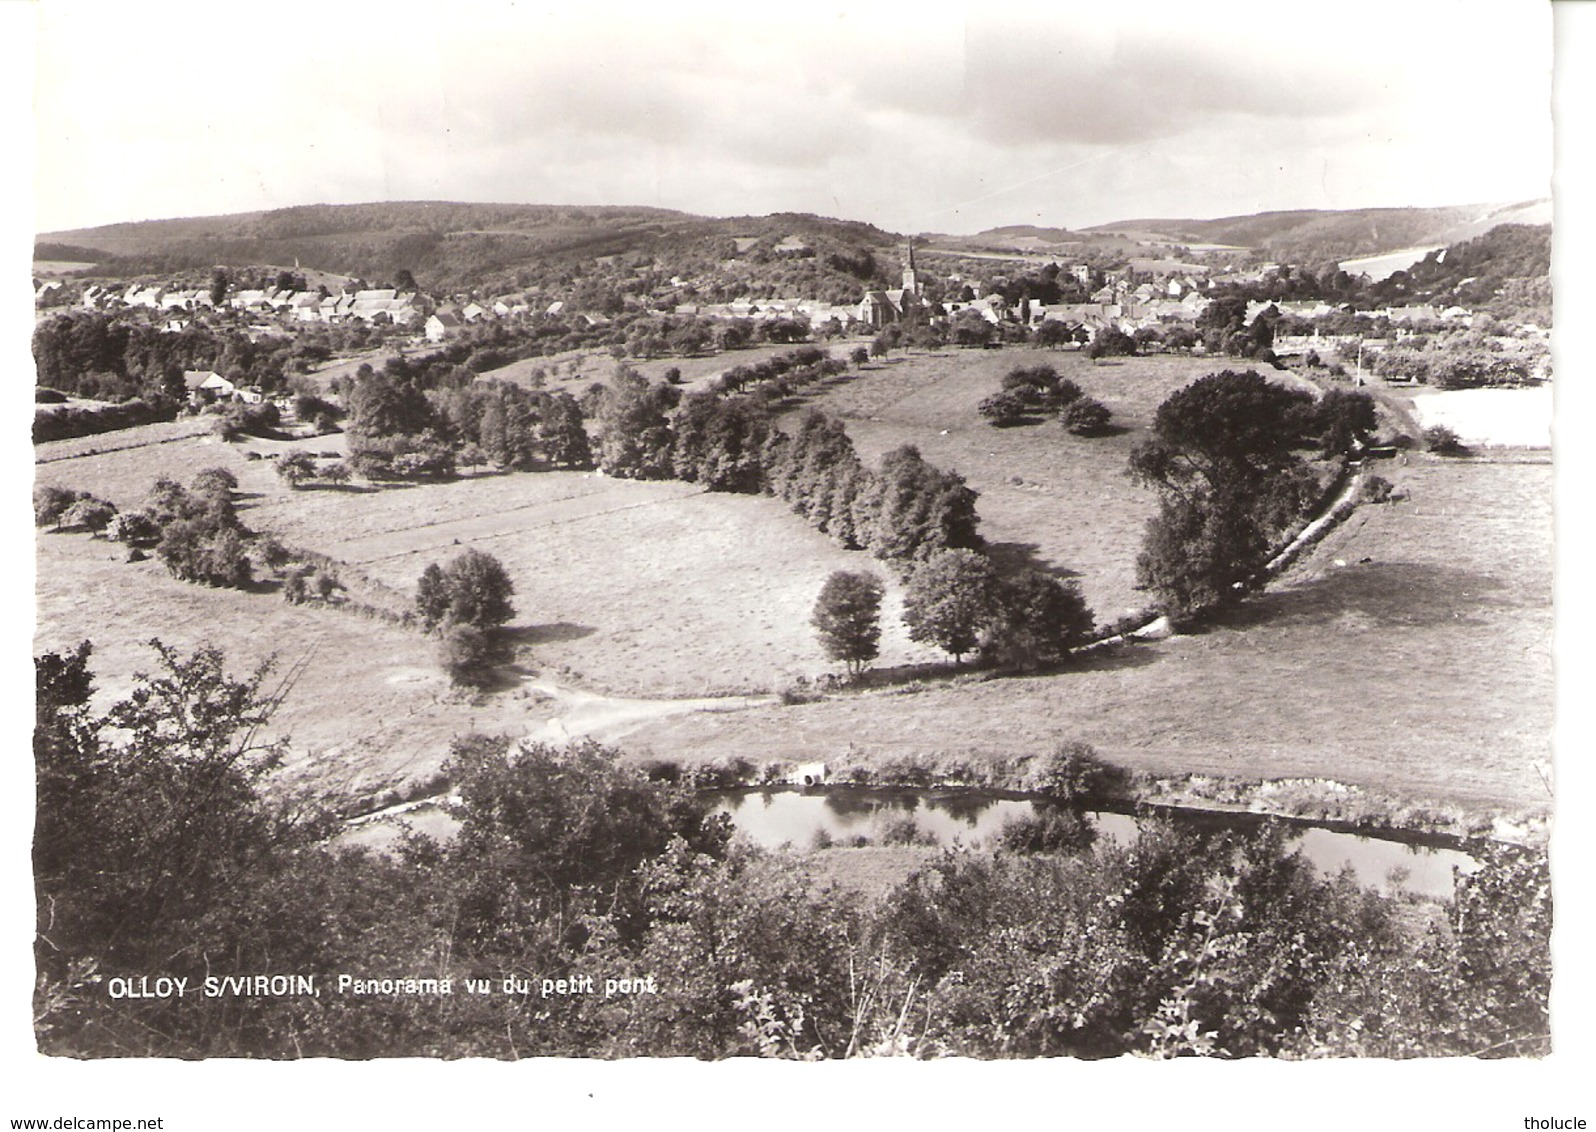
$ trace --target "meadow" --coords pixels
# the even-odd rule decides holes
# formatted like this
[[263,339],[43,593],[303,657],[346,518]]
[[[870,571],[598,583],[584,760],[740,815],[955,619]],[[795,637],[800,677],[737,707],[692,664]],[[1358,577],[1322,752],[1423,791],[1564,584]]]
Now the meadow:
[[[402,613],[423,567],[475,545],[501,559],[516,585],[518,666],[486,697],[453,691],[439,671],[435,643],[412,628],[336,610],[289,606],[271,589],[219,591],[173,581],[158,562],[125,563],[123,548],[82,535],[39,534],[38,650],[94,639],[104,697],[151,665],[150,636],[188,648],[209,640],[242,669],[272,654],[304,668],[279,720],[300,774],[353,793],[431,777],[454,736],[473,730],[545,736],[567,708],[549,689],[656,700],[778,692],[831,671],[807,622],[816,593],[831,570],[883,567],[811,530],[774,498],[708,494],[690,484],[616,481],[595,473],[481,474],[417,486],[289,489],[260,455],[297,445],[259,440],[238,445],[163,425],[39,447],[38,479],[135,506],[161,474],[186,482],[207,466],[233,470],[244,523],[334,558],[360,601]],[[1082,739],[1116,762],[1157,774],[1324,778],[1475,806],[1545,807],[1540,771],[1550,736],[1550,464],[1540,459],[1448,461],[1416,454],[1379,466],[1405,499],[1363,509],[1272,588],[1203,633],[1082,655],[1062,674],[902,684],[915,672],[949,671],[943,656],[907,640],[898,618],[902,589],[889,583],[879,669],[898,670],[897,686],[806,703],[710,714],[625,715],[628,751],[689,759],[734,756],[870,763],[902,755],[1027,753]],[[1164,395],[1224,363],[1165,356],[1094,364],[1075,352],[996,350],[905,354],[805,392],[788,414],[808,403],[842,416],[867,461],[904,442],[969,479],[993,550],[1078,579],[1101,622],[1144,604],[1131,568],[1154,497],[1122,475],[1125,458]],[[996,430],[974,410],[1013,366],[1048,361],[1110,407],[1122,432],[1090,440],[1071,436],[1054,422]],[[337,452],[342,437],[322,437],[296,446]]]
[[[1147,520],[1157,511],[1156,496],[1124,475],[1128,457],[1164,397],[1203,375],[1224,368],[1247,368],[1234,360],[1168,356],[1092,361],[1079,351],[1001,350],[945,350],[896,356],[808,391],[799,402],[842,417],[861,457],[871,464],[893,447],[912,442],[931,463],[960,473],[979,494],[980,531],[997,558],[1040,565],[1057,576],[1076,579],[1100,623],[1146,606],[1146,595],[1135,589],[1134,562]],[[1088,439],[1071,435],[1054,418],[1000,429],[986,422],[976,410],[980,402],[1000,389],[1002,378],[1015,368],[1049,364],[1113,411],[1113,433]],[[1279,382],[1301,383],[1290,373],[1270,374]],[[791,428],[800,409],[792,409],[785,423]]]
[[740,755],[869,764],[909,755],[982,756],[1036,752],[1073,739],[1089,742],[1114,763],[1161,776],[1324,779],[1483,810],[1496,806],[1544,811],[1551,800],[1544,776],[1552,725],[1551,461],[1490,463],[1417,457],[1378,469],[1408,498],[1361,508],[1284,578],[1205,631],[1080,657],[1061,674],[839,697],[822,703],[717,716],[685,716],[644,727],[629,742],[634,753],[692,760]]

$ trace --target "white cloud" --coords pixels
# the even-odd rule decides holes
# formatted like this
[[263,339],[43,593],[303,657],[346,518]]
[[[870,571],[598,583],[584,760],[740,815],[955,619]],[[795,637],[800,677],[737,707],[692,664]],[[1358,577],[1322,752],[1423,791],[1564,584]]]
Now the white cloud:
[[896,230],[969,229],[1017,220],[1079,226],[1135,212],[1198,216],[1272,208],[1444,203],[1543,195],[1550,168],[1550,14],[1515,0],[1340,5],[1312,12],[1273,3],[1061,5],[1031,10],[954,5],[801,11],[694,6],[559,14],[515,4],[163,5],[157,20],[147,8],[78,0],[42,0],[38,92],[40,223],[46,230],[145,217],[237,211],[316,201],[431,198],[660,205],[713,214],[806,210],[865,219]]

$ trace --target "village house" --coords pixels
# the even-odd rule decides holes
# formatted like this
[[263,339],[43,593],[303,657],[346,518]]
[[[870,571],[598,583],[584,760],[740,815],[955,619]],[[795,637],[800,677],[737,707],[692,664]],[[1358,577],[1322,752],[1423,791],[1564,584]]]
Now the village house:
[[424,328],[424,333],[427,340],[433,343],[441,342],[452,333],[459,330],[463,325],[458,316],[451,312],[436,312],[427,319]]
[[190,402],[198,402],[232,398],[237,391],[235,384],[214,371],[204,370],[184,371],[183,378]]

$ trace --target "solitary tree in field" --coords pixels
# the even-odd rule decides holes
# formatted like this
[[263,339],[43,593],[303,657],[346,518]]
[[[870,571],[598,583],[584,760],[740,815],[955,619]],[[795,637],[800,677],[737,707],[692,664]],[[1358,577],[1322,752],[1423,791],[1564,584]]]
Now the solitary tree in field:
[[1083,396],[1073,401],[1064,409],[1061,420],[1066,430],[1076,435],[1085,436],[1097,435],[1107,430],[1112,418],[1111,411],[1101,402],[1093,398]]
[[443,571],[443,580],[449,599],[447,619],[455,624],[469,624],[483,630],[492,629],[510,620],[515,611],[510,599],[514,591],[513,583],[503,565],[493,556],[472,548],[453,560]]
[[915,570],[909,579],[904,598],[904,619],[911,639],[920,643],[931,644],[953,655],[957,664],[977,647],[997,611],[998,588],[995,572],[989,559],[973,550],[953,549],[936,553]]
[[495,557],[471,548],[441,569],[436,563],[429,564],[418,578],[416,608],[423,625],[430,629],[447,622],[470,624],[486,630],[508,621],[515,613],[510,598],[515,590],[507,572]]
[[810,621],[828,658],[846,662],[850,675],[857,676],[878,654],[880,631],[879,615],[884,589],[880,580],[869,572],[838,571],[832,573],[824,585],[814,607]]
[[309,452],[302,450],[292,450],[282,454],[276,462],[276,471],[278,476],[295,489],[316,476],[316,467],[314,458]]

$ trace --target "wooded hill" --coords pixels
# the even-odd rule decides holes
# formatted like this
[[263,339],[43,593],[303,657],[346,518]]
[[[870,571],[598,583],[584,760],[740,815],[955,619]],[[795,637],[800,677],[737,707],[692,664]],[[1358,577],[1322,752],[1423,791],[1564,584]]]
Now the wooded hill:
[[[619,256],[630,269],[653,268],[662,276],[724,276],[725,290],[743,289],[757,297],[776,293],[854,299],[865,281],[886,285],[899,269],[895,255],[878,267],[875,253],[892,248],[900,238],[866,224],[795,214],[712,219],[664,209],[640,207],[583,207],[435,202],[395,202],[348,205],[313,205],[216,217],[146,221],[40,235],[36,256],[95,261],[99,273],[123,275],[205,269],[216,265],[303,264],[372,281],[389,281],[408,270],[423,288],[436,291],[476,288],[491,291],[542,286],[565,287],[593,261]],[[704,299],[719,302],[736,296],[728,294]]]
[[[377,283],[394,281],[407,270],[424,290],[495,293],[535,289],[566,298],[582,280],[601,288],[583,307],[603,311],[606,300],[618,311],[623,294],[643,292],[680,302],[723,302],[738,297],[806,297],[837,303],[854,301],[865,286],[895,286],[905,237],[868,224],[794,213],[716,219],[649,207],[592,207],[434,202],[392,202],[349,205],[313,205],[216,217],[146,221],[40,235],[36,248],[38,258],[96,262],[95,273],[119,276],[208,270],[215,265],[300,264]],[[1502,206],[1273,212],[1209,220],[1131,220],[1080,231],[1024,225],[1005,226],[971,236],[922,235],[928,251],[962,249],[1070,256],[1090,262],[1147,254],[1140,245],[1217,244],[1242,247],[1259,256],[1324,271],[1340,260],[1415,246],[1451,244],[1481,235],[1500,224],[1550,224],[1550,200]],[[1516,269],[1491,272],[1498,279],[1538,274]]]
[[1084,234],[1227,245],[1250,248],[1266,254],[1270,259],[1319,268],[1347,259],[1427,245],[1447,245],[1482,234],[1500,224],[1551,224],[1553,203],[1548,199],[1504,205],[1470,205],[1435,208],[1382,208],[1335,211],[1313,210],[1279,211],[1215,219],[1144,219],[1121,221],[1084,230]]

